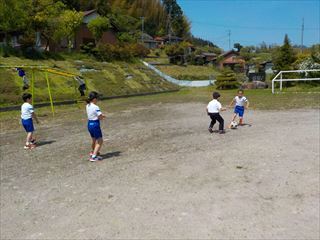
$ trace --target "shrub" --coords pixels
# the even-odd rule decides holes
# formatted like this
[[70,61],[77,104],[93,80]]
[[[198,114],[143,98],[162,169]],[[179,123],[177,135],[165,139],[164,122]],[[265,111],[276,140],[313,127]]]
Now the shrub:
[[236,75],[232,70],[228,69],[224,69],[221,73],[221,74],[218,75],[215,83],[217,87],[217,89],[235,89],[239,87],[240,85],[238,81],[237,80]]
[[99,44],[97,47],[90,50],[90,53],[98,59],[104,61],[111,61],[115,60],[128,61],[132,61],[134,58],[139,57],[144,57],[149,54],[149,49],[146,48],[140,44],[135,43],[133,44],[118,44],[114,45],[110,44]]

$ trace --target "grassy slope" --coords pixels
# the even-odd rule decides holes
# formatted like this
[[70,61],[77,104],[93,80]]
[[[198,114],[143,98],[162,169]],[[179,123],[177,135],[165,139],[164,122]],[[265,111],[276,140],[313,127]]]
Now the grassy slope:
[[[0,57],[0,64],[13,66],[20,65],[45,65],[60,70],[78,74],[81,67],[97,69],[98,71],[85,72],[83,75],[87,81],[89,90],[95,90],[101,93],[105,96],[130,94],[160,91],[176,89],[176,86],[161,79],[160,77],[140,63],[128,63],[118,62],[114,63],[98,62],[82,55],[74,55],[72,56],[67,56],[65,60],[61,61],[49,60],[35,61],[13,57],[7,58]],[[10,105],[19,104],[22,93],[22,81],[15,70],[0,68],[0,83],[1,87],[0,94],[0,105]],[[75,88],[77,85],[73,79],[53,74],[49,74],[52,94],[55,101],[68,100],[72,100],[80,96]],[[45,102],[49,100],[45,78],[43,72],[35,72],[35,88],[34,97],[35,102]],[[31,71],[26,71],[27,76],[31,81]],[[126,75],[132,75],[132,79],[126,79]]]
[[212,66],[198,66],[192,65],[184,66],[173,65],[169,66],[156,66],[159,70],[177,79],[184,80],[204,80],[213,79],[213,76],[216,76],[218,73],[217,69],[216,71]]

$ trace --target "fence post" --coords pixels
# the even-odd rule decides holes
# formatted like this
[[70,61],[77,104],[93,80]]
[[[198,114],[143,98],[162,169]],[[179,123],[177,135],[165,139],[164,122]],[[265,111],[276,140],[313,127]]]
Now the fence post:
[[31,87],[32,101],[32,105],[34,105],[34,83],[35,77],[34,76],[35,72],[33,68],[32,69],[32,74],[31,83]]
[[282,72],[281,70],[280,79],[280,91],[282,91]]
[[272,94],[274,94],[274,78],[272,81]]
[[48,72],[46,71],[45,70],[45,75],[47,83],[48,88],[48,92],[50,100],[51,108],[53,116],[54,116],[54,109],[52,97],[51,93],[49,80],[48,76]]

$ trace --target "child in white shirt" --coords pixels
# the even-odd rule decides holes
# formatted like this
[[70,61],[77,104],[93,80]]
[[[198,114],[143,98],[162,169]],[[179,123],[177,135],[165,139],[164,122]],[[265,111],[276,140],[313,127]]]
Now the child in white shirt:
[[99,156],[99,152],[103,143],[102,132],[100,126],[100,120],[104,119],[106,117],[101,112],[99,107],[96,104],[98,100],[98,93],[96,92],[90,92],[87,102],[86,110],[88,118],[88,130],[92,139],[92,152],[90,152],[90,156],[89,161],[94,162],[103,159]]
[[33,106],[31,105],[32,101],[32,95],[28,93],[24,93],[22,97],[22,98],[24,102],[21,107],[21,119],[22,125],[27,133],[26,142],[24,149],[32,149],[36,146],[35,142],[35,138],[33,136],[34,129],[33,122],[33,118],[35,119],[37,123],[39,123],[38,119],[35,113],[34,112]]
[[230,107],[232,107],[233,104],[235,104],[234,113],[234,115],[231,122],[233,122],[237,116],[238,114],[239,116],[239,125],[243,125],[243,122],[244,110],[249,108],[249,103],[248,99],[244,96],[243,97],[244,91],[242,90],[238,90],[238,94],[237,95],[232,101],[229,106]]
[[221,117],[220,112],[226,110],[226,108],[222,108],[222,106],[218,99],[220,96],[221,95],[217,92],[214,92],[213,95],[213,100],[208,103],[206,110],[208,115],[210,116],[211,120],[210,124],[208,129],[211,134],[213,131],[212,129],[214,125],[216,122],[217,120],[219,123],[219,132],[220,134],[224,134],[225,133],[224,126],[224,119]]

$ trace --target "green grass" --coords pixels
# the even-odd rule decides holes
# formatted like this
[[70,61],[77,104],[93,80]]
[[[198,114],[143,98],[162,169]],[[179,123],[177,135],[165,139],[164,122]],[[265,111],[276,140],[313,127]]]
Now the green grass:
[[[110,113],[117,112],[138,107],[143,107],[161,103],[180,103],[180,104],[192,102],[202,103],[204,110],[206,105],[212,98],[211,96],[213,91],[215,91],[215,87],[207,87],[203,88],[183,88],[178,92],[172,93],[168,93],[146,96],[134,97],[101,101],[98,103],[102,110],[107,109],[107,114]],[[272,94],[270,89],[263,90],[245,90],[245,96],[250,100],[250,109],[257,110],[277,110],[302,109],[308,109],[312,108],[316,109],[320,109],[320,96],[319,92],[286,92],[279,94]],[[54,122],[57,124],[70,121],[78,121],[86,119],[85,110],[85,104],[83,103],[79,105],[57,106],[55,108],[55,117],[52,116],[50,107],[39,108],[35,110],[43,123]],[[0,122],[2,130],[13,129],[19,129],[20,111],[13,111],[0,113]],[[219,91],[221,94],[221,102],[224,106],[228,105],[236,94],[236,90],[225,90]]]
[[[176,86],[163,80],[139,62],[133,63],[115,62],[111,63],[103,62],[98,62],[91,58],[81,54],[69,55],[65,54],[63,57],[67,60],[51,60],[32,60],[13,57],[5,58],[0,57],[0,64],[12,66],[23,65],[45,65],[58,70],[79,74],[82,67],[89,69],[94,69],[99,71],[92,71],[84,72],[83,75],[87,82],[89,91],[96,91],[106,96],[110,96],[130,94],[171,90],[179,88]],[[22,79],[18,76],[17,72],[11,69],[0,68],[0,85],[3,86],[0,91],[0,106],[6,106],[19,104],[22,93]],[[49,74],[51,89],[54,101],[73,100],[79,97],[77,89],[77,83],[71,78],[61,76],[53,74]],[[35,71],[35,79],[34,102],[49,102],[49,97],[44,73]],[[26,70],[26,74],[30,82],[32,77],[31,71]],[[131,79],[126,77],[131,74]],[[31,92],[31,88],[27,91]]]
[[184,66],[172,65],[170,66],[156,66],[159,70],[167,74],[168,75],[180,80],[203,80],[214,79],[214,78],[218,73],[218,71],[211,66],[198,66],[192,65]]

